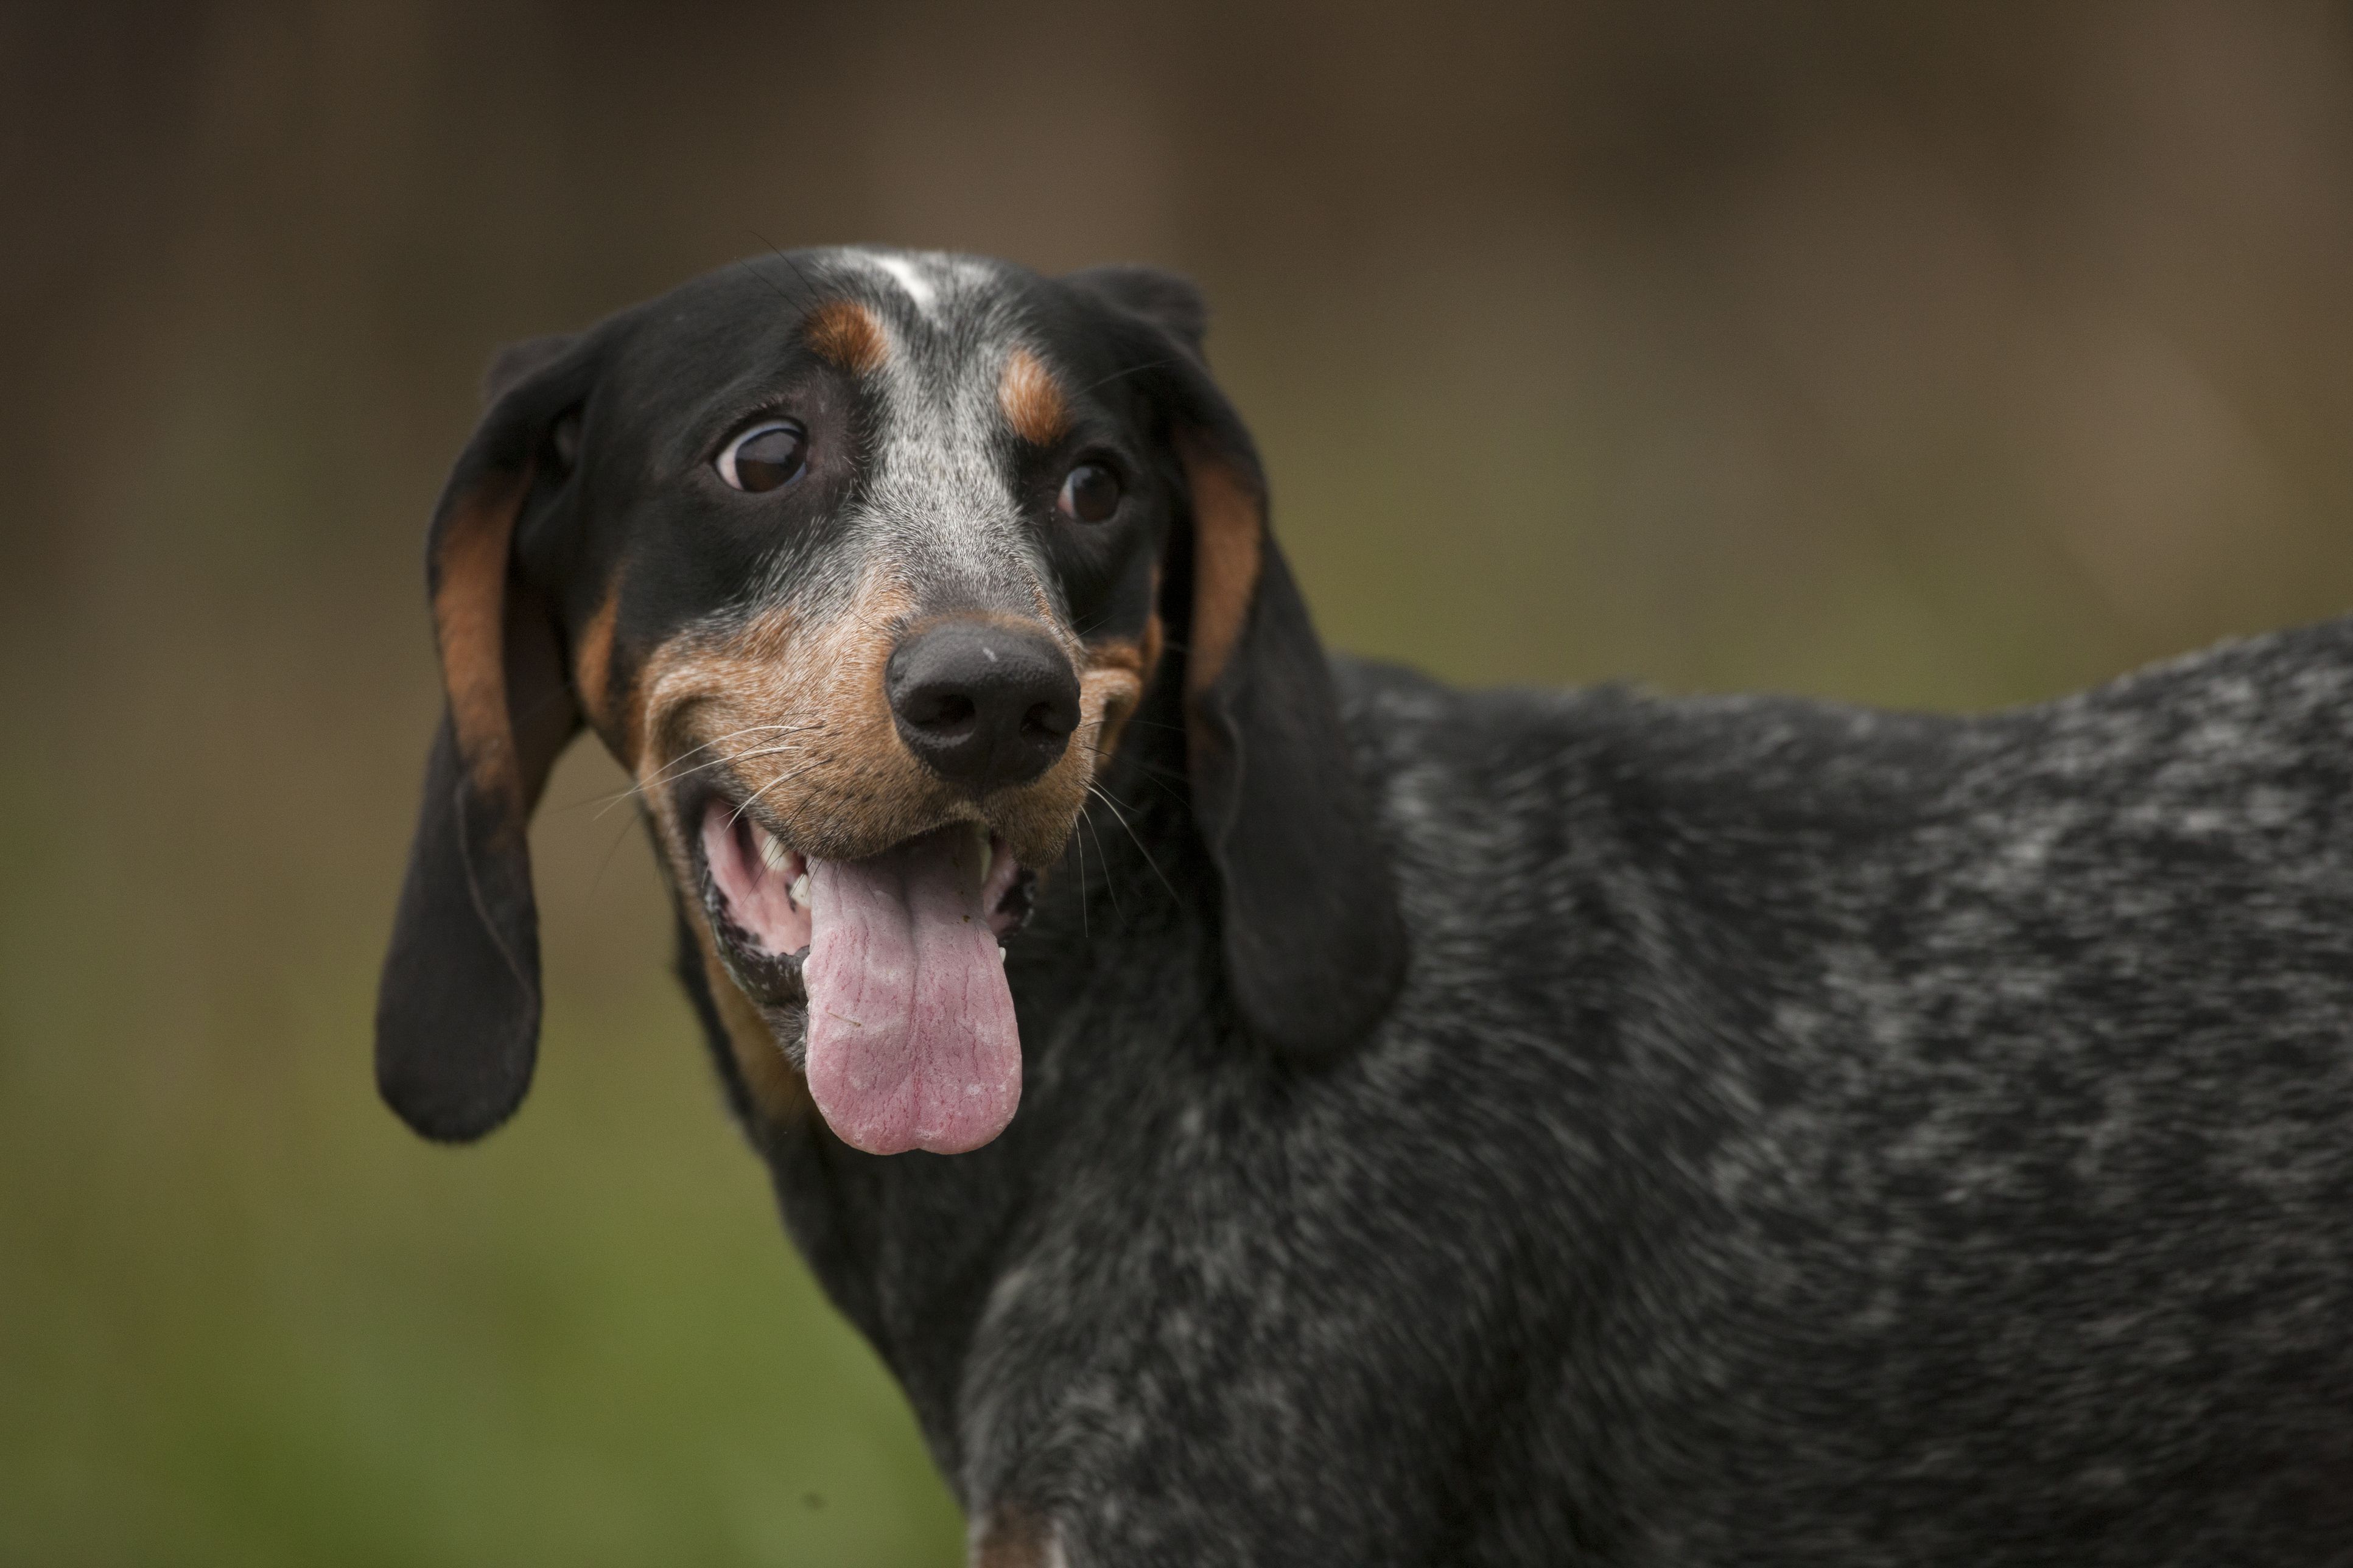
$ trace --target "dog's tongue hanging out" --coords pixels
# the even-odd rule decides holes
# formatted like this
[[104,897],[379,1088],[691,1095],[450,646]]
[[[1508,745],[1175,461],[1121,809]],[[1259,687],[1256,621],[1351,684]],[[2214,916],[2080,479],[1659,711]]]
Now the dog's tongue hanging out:
[[1017,1022],[997,942],[985,907],[986,848],[970,827],[955,826],[923,837],[868,860],[810,862],[810,948],[804,970],[808,1008],[807,1076],[814,1101],[836,1133],[853,1146],[875,1154],[918,1148],[951,1154],[989,1142],[1011,1121],[1020,1095],[1021,1061]]

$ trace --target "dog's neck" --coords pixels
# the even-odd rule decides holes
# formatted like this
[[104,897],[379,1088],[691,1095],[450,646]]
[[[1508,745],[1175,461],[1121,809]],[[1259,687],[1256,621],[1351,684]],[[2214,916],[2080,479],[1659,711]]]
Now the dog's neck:
[[[1161,1035],[1234,1034],[1216,976],[1216,878],[1193,826],[1186,782],[1181,706],[1172,694],[1140,709],[1060,862],[1040,876],[1033,916],[1008,949],[1008,972],[1021,1022],[1025,1075],[1021,1113],[995,1142],[967,1154],[870,1156],[847,1148],[814,1116],[753,1129],[772,1172],[789,1230],[830,1299],[868,1337],[902,1383],[944,1474],[961,1476],[959,1399],[965,1363],[997,1284],[1017,1262],[1018,1226],[1050,1205],[1058,1152],[1104,1136],[1097,1113],[1125,1080],[1148,1072]],[[1147,976],[1151,996],[1122,994]]]

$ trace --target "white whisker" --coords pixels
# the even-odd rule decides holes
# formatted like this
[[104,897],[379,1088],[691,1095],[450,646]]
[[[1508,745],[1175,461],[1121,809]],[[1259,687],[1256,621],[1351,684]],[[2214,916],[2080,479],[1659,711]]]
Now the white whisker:
[[634,784],[601,802],[599,816],[628,798],[649,798],[649,791],[706,770],[795,749],[800,744],[791,742],[739,753],[731,753],[688,766],[687,759],[741,736],[761,731],[781,731],[791,735],[823,729],[822,725],[765,724],[747,726],[690,749],[644,782]]
[[1091,815],[1082,811],[1079,821],[1096,837],[1097,857],[1104,866],[1106,891],[1114,906],[1114,913],[1123,927],[1125,923],[1124,911],[1119,904],[1110,859],[1103,846],[1098,827],[1093,822]]
[[729,825],[731,828],[760,798],[770,791],[819,764],[814,762],[787,771],[754,792],[730,816]]
[[1102,801],[1143,855],[1155,875],[1174,900],[1181,902],[1176,890],[1126,817],[1108,792],[1091,780],[1087,785],[1088,795]]

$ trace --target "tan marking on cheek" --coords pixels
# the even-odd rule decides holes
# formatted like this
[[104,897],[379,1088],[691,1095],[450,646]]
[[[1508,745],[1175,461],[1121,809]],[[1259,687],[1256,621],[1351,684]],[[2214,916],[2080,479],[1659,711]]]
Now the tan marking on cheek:
[[455,502],[439,542],[433,610],[450,713],[461,753],[476,788],[491,796],[508,795],[519,813],[525,805],[506,691],[504,631],[507,562],[515,514],[532,481],[529,470],[520,474],[486,479]]
[[866,306],[849,300],[836,300],[819,308],[807,320],[802,335],[811,351],[842,369],[860,375],[880,370],[888,358],[888,341],[881,325]]
[[1024,865],[1042,870],[1058,859],[1086,801],[1088,789],[1108,752],[1105,742],[1133,710],[1143,685],[1127,655],[1117,655],[1109,665],[1092,656],[1095,650],[1080,650],[1080,719],[1061,756],[1036,781],[987,798],[989,818]]
[[1139,673],[1147,682],[1156,669],[1165,648],[1165,626],[1161,616],[1156,607],[1148,617],[1143,642],[1142,663]]
[[1082,680],[1097,679],[1101,695],[1100,730],[1095,744],[1094,765],[1098,771],[1114,755],[1160,656],[1164,640],[1161,619],[1156,610],[1149,617],[1141,637],[1134,642],[1108,642],[1089,647],[1089,675]]
[[1082,682],[1082,689],[1092,685],[1099,716],[1090,760],[1092,769],[1099,772],[1114,754],[1142,693],[1142,679],[1124,668],[1092,672]]
[[773,610],[725,635],[683,634],[649,658],[640,710],[648,743],[638,771],[644,792],[668,810],[677,779],[708,775],[749,798],[793,847],[819,858],[855,858],[878,852],[940,821],[952,795],[899,742],[882,680],[896,630],[907,621],[912,600],[901,588],[870,584],[845,616],[814,626],[787,610]]
[[1194,526],[1192,621],[1187,648],[1187,690],[1197,694],[1210,686],[1222,671],[1239,641],[1261,567],[1262,515],[1260,498],[1229,464],[1216,457],[1199,441],[1187,438],[1179,445],[1191,494]]
[[1016,434],[1035,446],[1050,446],[1060,440],[1070,429],[1071,416],[1068,403],[1058,382],[1041,362],[1027,349],[1017,348],[1008,356],[1001,374],[998,394],[999,407]]

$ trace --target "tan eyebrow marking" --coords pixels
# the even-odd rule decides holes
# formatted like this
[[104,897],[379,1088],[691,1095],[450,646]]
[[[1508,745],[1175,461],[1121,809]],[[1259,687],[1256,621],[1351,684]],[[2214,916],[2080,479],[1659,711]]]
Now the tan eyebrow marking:
[[1071,414],[1061,388],[1043,363],[1026,348],[1015,348],[1006,360],[998,389],[999,406],[1017,435],[1034,445],[1048,446],[1059,440],[1070,428]]
[[[1164,646],[1163,622],[1156,608],[1151,612],[1140,638],[1133,641],[1111,639],[1087,647],[1086,679],[1101,681],[1103,698],[1094,752],[1095,770],[1099,774],[1117,750],[1126,727],[1158,663]],[[1155,604],[1158,574],[1155,572]]]
[[881,325],[867,307],[850,300],[836,300],[818,309],[804,325],[803,337],[812,351],[841,368],[859,374],[879,370],[888,357],[888,342]]

